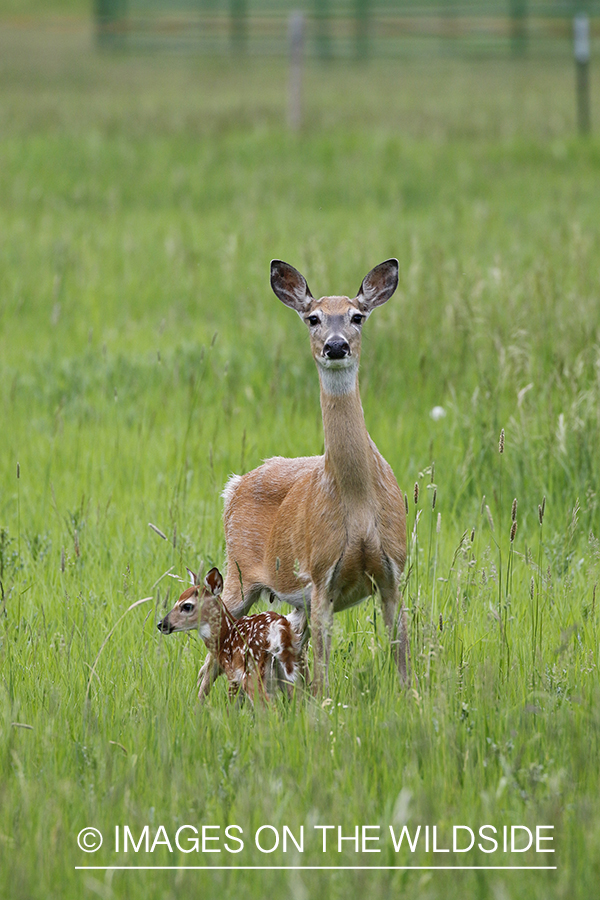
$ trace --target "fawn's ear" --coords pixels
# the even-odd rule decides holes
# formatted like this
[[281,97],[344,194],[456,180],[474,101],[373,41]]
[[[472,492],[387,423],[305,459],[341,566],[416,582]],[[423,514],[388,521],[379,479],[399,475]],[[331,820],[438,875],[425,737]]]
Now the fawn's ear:
[[360,308],[365,312],[369,312],[374,308],[386,302],[394,293],[398,284],[399,263],[397,259],[392,258],[373,268],[364,278],[357,297]]
[[280,260],[272,260],[270,268],[270,284],[277,297],[286,305],[294,309],[301,315],[305,312],[310,302],[313,298],[304,276],[292,266]]
[[197,576],[193,571],[186,567],[186,570],[188,574],[190,583],[192,586],[196,586],[198,583]]
[[223,587],[223,579],[217,567],[213,567],[206,575],[204,581],[205,585],[213,596],[218,596],[222,593]]

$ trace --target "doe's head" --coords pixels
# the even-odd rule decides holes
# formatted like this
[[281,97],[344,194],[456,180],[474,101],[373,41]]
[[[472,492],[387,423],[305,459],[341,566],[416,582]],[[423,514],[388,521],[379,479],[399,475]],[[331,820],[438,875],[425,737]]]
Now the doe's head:
[[393,294],[398,284],[398,260],[389,259],[372,269],[364,278],[357,296],[353,299],[343,296],[329,296],[318,299],[314,298],[303,275],[292,266],[280,260],[271,261],[270,283],[275,294],[284,304],[296,310],[309,329],[313,356],[320,369],[339,369],[357,367],[359,358],[362,326],[374,308],[386,302]]
[[208,622],[211,617],[210,610],[215,608],[215,604],[223,589],[223,579],[218,569],[214,566],[205,576],[203,585],[196,582],[200,581],[195,574],[188,569],[192,585],[183,592],[173,607],[157,625],[158,630],[165,634],[198,629],[202,635],[203,624]]

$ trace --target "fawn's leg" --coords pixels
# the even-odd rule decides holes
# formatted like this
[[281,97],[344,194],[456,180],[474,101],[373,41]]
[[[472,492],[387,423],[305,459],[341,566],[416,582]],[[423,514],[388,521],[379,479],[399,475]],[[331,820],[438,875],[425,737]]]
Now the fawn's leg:
[[199,701],[203,702],[206,698],[216,678],[221,674],[221,670],[217,661],[210,652],[207,656],[198,676],[199,691],[198,696]]

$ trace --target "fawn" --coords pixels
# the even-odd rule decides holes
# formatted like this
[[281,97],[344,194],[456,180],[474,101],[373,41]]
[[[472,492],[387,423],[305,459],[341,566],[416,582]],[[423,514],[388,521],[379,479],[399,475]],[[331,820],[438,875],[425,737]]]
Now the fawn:
[[[379,452],[367,431],[359,393],[358,374],[362,328],[372,311],[392,297],[398,283],[398,261],[391,258],[372,269],[364,278],[356,298],[335,295],[314,299],[303,276],[292,266],[278,259],[271,262],[271,286],[278,299],[296,311],[308,329],[312,353],[319,376],[325,455],[290,459],[275,456],[243,476],[232,475],[223,492],[227,565],[222,604],[234,617],[244,614],[263,592],[310,615],[313,644],[315,694],[327,689],[333,615],[367,598],[376,586],[380,594],[384,621],[391,640],[395,661],[403,682],[408,679],[408,648],[406,618],[398,591],[406,556],[405,503],[391,468]],[[221,668],[211,655],[201,669],[200,697],[205,697]]]
[[214,567],[207,573],[202,586],[196,575],[188,569],[193,586],[183,592],[171,610],[156,626],[164,634],[197,629],[206,646],[228,679],[230,699],[234,699],[241,690],[254,701],[256,694],[263,702],[267,702],[277,688],[284,690],[289,696],[301,670],[300,656],[302,637],[287,618],[272,611],[235,619],[221,600],[223,579],[218,569]]

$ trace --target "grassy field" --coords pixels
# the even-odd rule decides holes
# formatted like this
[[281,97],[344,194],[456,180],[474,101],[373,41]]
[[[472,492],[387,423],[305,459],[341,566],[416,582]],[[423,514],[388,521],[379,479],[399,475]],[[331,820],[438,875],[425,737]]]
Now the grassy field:
[[[87,29],[76,21],[25,27],[12,20],[0,27],[0,665],[0,896],[15,898],[319,897],[592,898],[600,881],[600,687],[598,677],[600,482],[600,143],[574,139],[573,74],[568,64],[440,61],[308,68],[306,82],[307,126],[295,137],[284,130],[286,69],[282,62],[97,57]],[[269,455],[305,455],[323,450],[317,378],[302,325],[268,289],[268,260],[280,256],[303,270],[313,291],[354,293],[367,270],[392,254],[400,258],[400,290],[365,328],[360,386],[368,427],[408,496],[411,543],[405,590],[415,683],[403,691],[395,675],[376,600],[336,618],[329,699],[302,697],[267,712],[227,708],[225,684],[218,682],[204,707],[196,705],[196,677],[205,649],[196,638],[159,636],[154,624],[177,593],[185,567],[224,563],[220,491],[229,473],[247,471]],[[389,827],[438,827],[437,848],[452,848],[452,826],[552,826],[554,852],[427,852],[424,842],[394,852]],[[376,857],[330,835],[326,854],[317,826],[380,826]],[[552,870],[277,870],[282,866],[557,866]],[[260,853],[253,836],[262,824],[305,834],[305,849]],[[178,851],[174,835],[181,825],[208,826],[220,854]],[[267,866],[263,871],[78,871],[75,866]],[[153,853],[115,851],[115,827],[128,825],[137,842],[148,824]],[[105,843],[95,855],[78,849],[77,834],[88,825],[101,829]],[[243,829],[244,850],[228,853],[223,828],[234,823]],[[510,541],[514,497],[518,528]],[[600,122],[596,74],[594,119]]]

